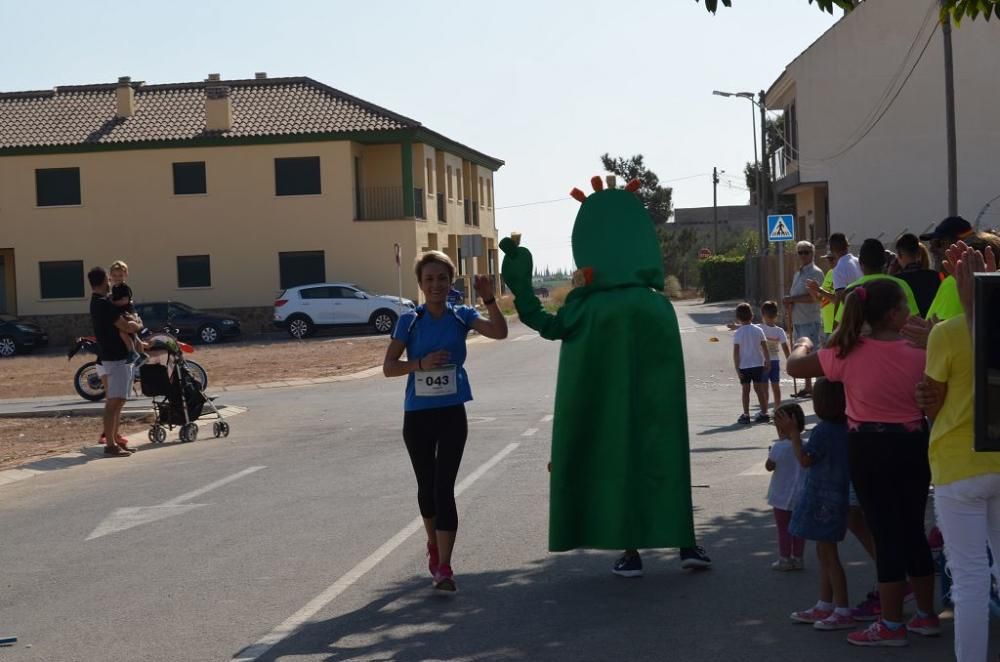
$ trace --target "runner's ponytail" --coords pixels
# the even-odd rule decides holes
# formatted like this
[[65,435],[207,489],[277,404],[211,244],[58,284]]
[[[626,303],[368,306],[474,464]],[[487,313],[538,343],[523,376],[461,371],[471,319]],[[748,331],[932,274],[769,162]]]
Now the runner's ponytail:
[[845,299],[843,317],[829,343],[829,347],[837,349],[837,358],[845,359],[861,340],[865,324],[873,328],[879,327],[890,312],[905,302],[905,295],[901,287],[893,281],[886,279],[878,279],[853,289]]

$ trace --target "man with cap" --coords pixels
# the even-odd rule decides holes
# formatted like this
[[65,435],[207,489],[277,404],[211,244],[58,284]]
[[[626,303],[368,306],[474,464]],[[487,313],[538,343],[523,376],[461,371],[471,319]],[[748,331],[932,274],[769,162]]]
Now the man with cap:
[[[975,233],[972,225],[966,220],[959,216],[951,216],[944,219],[935,229],[932,233],[921,235],[920,240],[929,241],[931,251],[939,268],[944,258],[947,248],[958,241],[970,237]],[[957,284],[953,276],[948,276],[942,281],[933,301],[927,312],[928,319],[935,318],[941,322],[964,314],[958,293]]]
[[[790,308],[794,339],[808,337],[816,348],[822,347],[822,327],[820,305],[810,293],[806,284],[811,280],[818,281],[823,279],[824,273],[814,262],[815,249],[812,243],[801,240],[797,245],[797,249],[800,265],[792,283],[788,296],[784,297],[783,302],[786,308]],[[807,378],[803,390],[795,393],[793,397],[809,397],[812,392],[812,380]]]

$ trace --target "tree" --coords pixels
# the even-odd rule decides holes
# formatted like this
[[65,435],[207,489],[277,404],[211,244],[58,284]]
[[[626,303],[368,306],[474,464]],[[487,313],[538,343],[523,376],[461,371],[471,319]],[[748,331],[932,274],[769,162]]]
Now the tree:
[[672,224],[661,224],[656,228],[663,257],[664,274],[677,276],[683,288],[689,287],[698,275],[697,264],[697,249],[699,242],[699,235],[694,229],[686,227],[677,228]]
[[628,159],[619,157],[612,158],[607,152],[600,157],[603,168],[621,179],[626,183],[636,178],[641,182],[641,186],[636,193],[646,208],[653,220],[654,224],[658,226],[666,223],[673,214],[672,201],[672,189],[660,186],[658,176],[644,166],[644,155],[638,154]]
[[[967,17],[971,20],[975,20],[981,16],[988,21],[995,15],[1000,20],[1000,0],[943,0],[940,15],[942,21],[948,16],[955,24],[959,24],[962,19]],[[814,3],[822,10],[832,14],[836,6],[849,12],[864,0],[808,0],[810,5]],[[713,14],[717,11],[720,0],[705,0],[706,9]],[[721,0],[722,5],[732,7],[732,0]]]

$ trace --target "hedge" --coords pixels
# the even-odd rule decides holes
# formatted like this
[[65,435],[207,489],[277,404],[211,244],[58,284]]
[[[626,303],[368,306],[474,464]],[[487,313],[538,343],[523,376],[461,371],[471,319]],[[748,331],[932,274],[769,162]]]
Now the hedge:
[[729,257],[713,256],[701,261],[699,266],[706,303],[745,298],[745,257]]

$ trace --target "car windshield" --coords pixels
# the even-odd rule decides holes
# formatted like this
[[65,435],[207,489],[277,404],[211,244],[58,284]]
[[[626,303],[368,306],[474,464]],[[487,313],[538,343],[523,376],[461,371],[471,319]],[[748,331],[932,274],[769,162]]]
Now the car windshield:
[[380,296],[380,294],[374,292],[357,283],[352,283],[348,285],[357,290],[367,294],[371,296]]
[[171,302],[170,305],[172,314],[181,313],[186,314],[190,314],[196,312],[196,310],[185,304],[176,302]]

